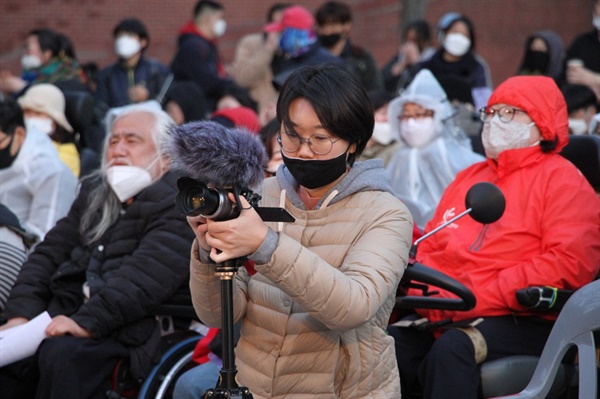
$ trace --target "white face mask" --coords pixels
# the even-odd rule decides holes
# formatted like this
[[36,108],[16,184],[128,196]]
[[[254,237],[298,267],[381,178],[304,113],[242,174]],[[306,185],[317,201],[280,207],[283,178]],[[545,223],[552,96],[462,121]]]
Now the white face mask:
[[588,128],[588,126],[584,119],[573,119],[569,118],[568,125],[570,131],[575,135],[580,135],[587,134]]
[[226,21],[224,19],[220,19],[216,21],[215,22],[213,26],[213,32],[216,37],[220,37],[224,35],[226,31],[227,25]]
[[24,122],[26,131],[30,131],[35,130],[48,135],[52,134],[54,130],[53,124],[53,120],[48,118],[40,117],[28,117],[24,118]]
[[121,202],[124,202],[131,198],[147,187],[152,184],[152,178],[149,172],[145,169],[137,166],[121,165],[109,167],[106,172],[108,184],[109,184]]
[[390,124],[387,122],[375,122],[372,137],[376,142],[382,145],[387,145],[396,140],[395,136],[392,132]]
[[471,44],[471,40],[465,36],[461,34],[457,33],[451,33],[445,36],[443,48],[453,56],[460,57],[467,53],[470,48]]
[[507,123],[502,122],[496,114],[490,122],[484,124],[482,135],[482,142],[487,157],[497,160],[500,153],[506,150],[525,148],[530,146],[529,142],[530,138],[530,128],[536,124],[533,122],[527,124],[514,121]]
[[118,56],[124,59],[129,59],[141,50],[141,45],[140,41],[133,37],[125,35],[118,37],[115,43],[115,51]]
[[435,126],[433,117],[424,117],[426,118],[417,119],[411,118],[406,121],[402,121],[400,124],[400,133],[405,142],[411,147],[416,148],[422,147],[430,143],[435,138]]
[[27,54],[21,58],[21,65],[24,70],[28,70],[37,68],[41,66],[42,62],[40,58],[35,55]]
[[592,23],[596,30],[600,31],[600,15],[593,15],[593,18]]

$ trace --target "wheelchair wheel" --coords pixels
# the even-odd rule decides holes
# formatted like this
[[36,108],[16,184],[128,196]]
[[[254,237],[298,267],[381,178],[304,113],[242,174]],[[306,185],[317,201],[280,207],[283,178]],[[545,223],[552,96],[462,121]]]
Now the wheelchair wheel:
[[167,351],[161,358],[159,364],[155,366],[141,387],[138,395],[138,399],[164,399],[171,398],[174,386],[177,379],[181,374],[189,369],[194,349],[198,341],[202,336],[198,335],[181,341],[176,344]]

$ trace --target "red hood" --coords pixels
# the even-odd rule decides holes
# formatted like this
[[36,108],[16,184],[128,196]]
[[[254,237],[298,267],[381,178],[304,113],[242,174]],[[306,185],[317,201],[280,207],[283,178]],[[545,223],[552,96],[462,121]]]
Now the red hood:
[[499,85],[488,100],[488,107],[497,104],[507,104],[524,110],[535,123],[544,139],[553,140],[558,136],[558,144],[556,149],[558,153],[568,142],[568,116],[566,104],[563,95],[552,78],[539,76],[516,76],[508,79]]

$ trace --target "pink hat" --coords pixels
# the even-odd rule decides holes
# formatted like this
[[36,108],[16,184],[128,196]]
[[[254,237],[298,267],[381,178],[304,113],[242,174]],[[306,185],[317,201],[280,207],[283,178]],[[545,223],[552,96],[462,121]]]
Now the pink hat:
[[301,6],[292,6],[285,9],[283,12],[281,21],[272,23],[265,25],[264,30],[266,32],[280,32],[287,28],[292,28],[304,30],[313,29],[314,25],[314,19],[311,13],[305,8]]

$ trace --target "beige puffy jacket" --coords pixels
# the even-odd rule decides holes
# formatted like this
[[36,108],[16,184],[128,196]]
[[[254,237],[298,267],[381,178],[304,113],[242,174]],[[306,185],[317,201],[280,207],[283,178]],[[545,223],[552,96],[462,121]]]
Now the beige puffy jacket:
[[[386,334],[386,326],[395,301],[396,289],[406,266],[412,231],[412,219],[406,207],[387,191],[362,191],[353,193],[317,210],[307,211],[293,205],[290,196],[298,200],[296,193],[283,193],[276,178],[265,181],[262,206],[279,206],[284,201],[285,207],[297,220],[293,223],[269,223],[270,227],[278,233],[278,243],[269,263],[255,266],[258,272],[251,277],[243,267],[235,279],[234,300],[234,319],[243,318],[241,337],[236,350],[237,379],[240,385],[248,387],[256,398],[370,398],[391,399],[400,398],[400,384],[393,339]],[[211,326],[220,327],[220,282],[214,275],[214,266],[201,263],[196,242],[192,250],[191,285],[194,306],[201,320]]]

